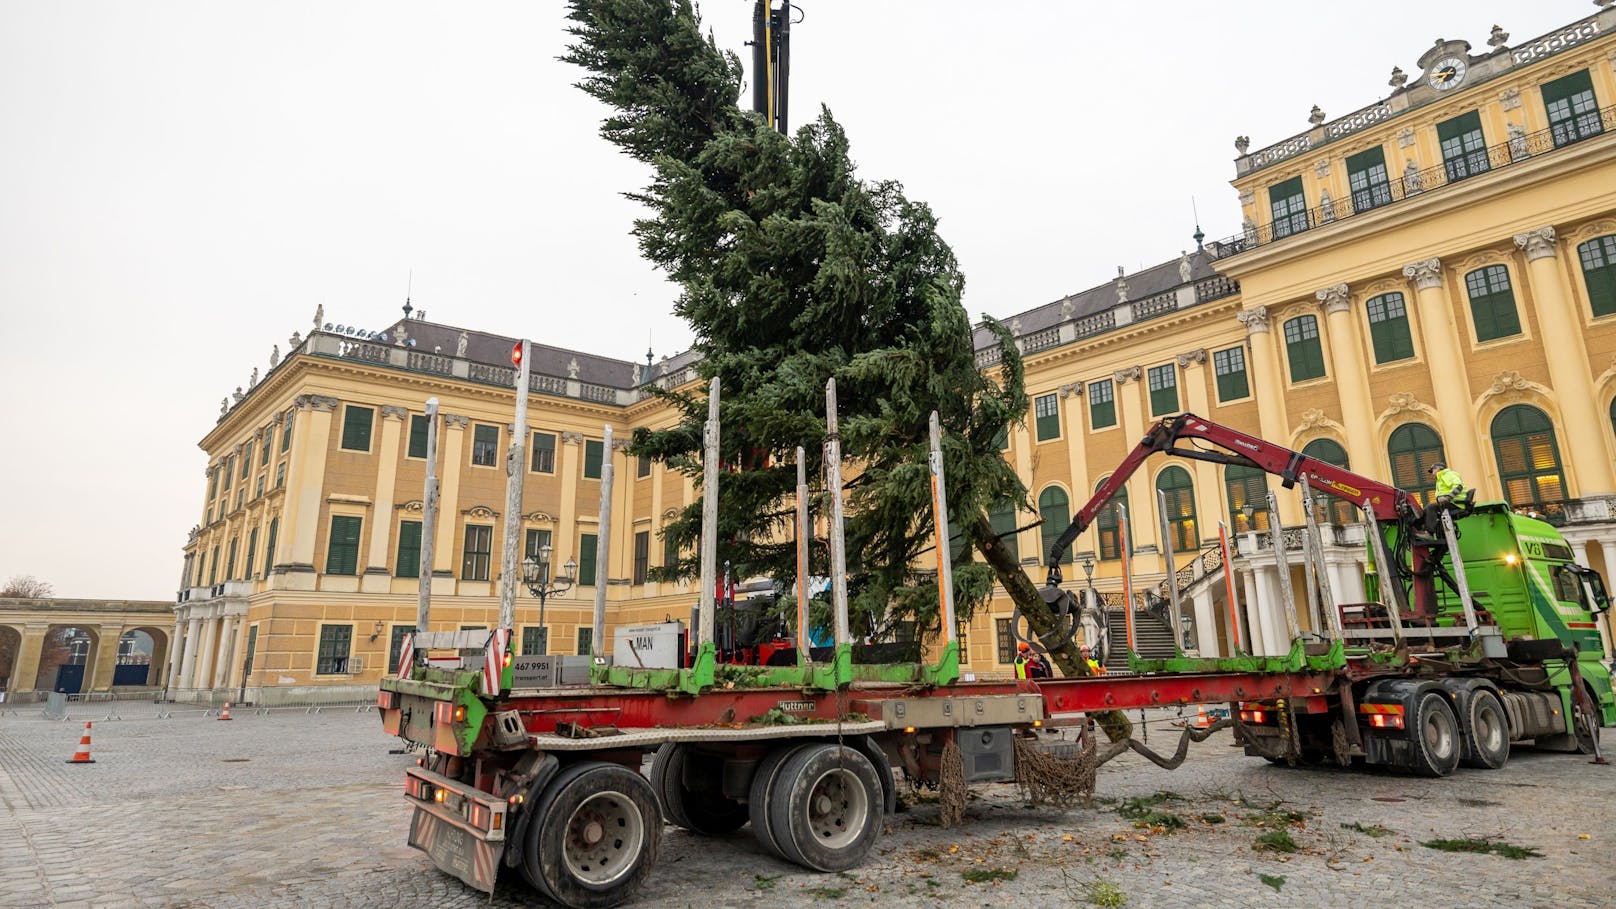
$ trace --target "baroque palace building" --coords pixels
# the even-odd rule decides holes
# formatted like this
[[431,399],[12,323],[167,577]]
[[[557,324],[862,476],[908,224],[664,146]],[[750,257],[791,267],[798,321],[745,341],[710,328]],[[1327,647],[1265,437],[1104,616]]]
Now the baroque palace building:
[[[1041,581],[1040,553],[1157,418],[1187,410],[1426,495],[1429,463],[1445,459],[1485,499],[1503,499],[1557,523],[1582,562],[1610,574],[1616,562],[1616,8],[1607,0],[1590,17],[1516,46],[1496,27],[1481,53],[1462,40],[1438,41],[1418,58],[1418,73],[1393,69],[1388,97],[1335,120],[1314,108],[1307,131],[1255,151],[1240,137],[1235,169],[1244,230],[1158,265],[1015,315],[1008,322],[1024,355],[1031,409],[1006,446],[1037,513],[993,515],[1014,537],[1024,564]],[[489,627],[497,616],[506,452],[515,412],[509,338],[406,317],[376,333],[330,324],[318,313],[311,331],[224,405],[201,445],[210,457],[199,521],[187,544],[166,683],[177,692],[247,688],[264,701],[299,698],[311,686],[373,687],[415,620],[428,397],[441,400],[442,507],[432,563],[435,626]],[[535,345],[521,546],[553,546],[553,563],[578,562],[578,585],[548,602],[543,630],[536,599],[519,603],[516,633],[524,651],[587,652],[595,587],[606,584],[609,626],[689,616],[696,587],[648,581],[647,570],[663,562],[660,528],[697,494],[691,479],[603,446],[606,424],[618,439],[677,418],[645,389],[695,381],[689,355],[640,364]],[[1156,458],[1126,484],[1137,586],[1158,593],[1181,588],[1191,643],[1204,654],[1228,653],[1234,636],[1261,653],[1288,649],[1276,547],[1299,550],[1304,511],[1297,491],[1277,489],[1278,515],[1268,514],[1268,477],[1250,470]],[[1329,579],[1340,601],[1363,598],[1363,529],[1350,505],[1319,505]],[[1108,513],[1075,544],[1067,587],[1093,584],[1117,607],[1122,542]],[[1010,602],[1001,595],[966,630],[966,670],[983,675],[1010,671]],[[602,464],[615,461],[609,571],[594,577]],[[1229,566],[1215,552],[1218,522],[1227,522],[1239,546]],[[1234,572],[1239,607],[1231,628],[1223,572]],[[981,334],[978,364],[993,370],[996,352]],[[1167,497],[1167,541],[1155,513],[1158,491]]]

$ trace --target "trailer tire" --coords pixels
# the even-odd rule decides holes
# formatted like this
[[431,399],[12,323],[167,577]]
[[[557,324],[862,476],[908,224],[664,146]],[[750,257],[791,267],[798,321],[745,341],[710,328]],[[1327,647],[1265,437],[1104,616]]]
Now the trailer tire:
[[1462,727],[1463,743],[1463,757],[1460,762],[1465,766],[1483,769],[1501,769],[1508,761],[1510,750],[1510,734],[1508,722],[1502,703],[1494,693],[1482,687],[1471,692],[1465,706],[1466,717]]
[[754,836],[767,853],[778,858],[786,858],[779,845],[775,840],[771,827],[769,807],[771,791],[780,769],[786,761],[805,745],[799,744],[788,744],[777,747],[766,754],[755,772],[750,788],[748,810]]
[[640,775],[617,764],[590,761],[567,766],[546,788],[522,845],[524,866],[548,896],[573,909],[604,909],[626,902],[636,894],[653,865],[659,848],[662,825],[656,797],[649,783]]
[[823,872],[838,872],[855,866],[863,860],[879,835],[883,818],[883,793],[872,763],[859,750],[842,745],[816,744],[799,749],[784,762],[770,787],[768,813],[771,832],[785,858],[805,867]]
[[1418,775],[1436,777],[1446,776],[1458,766],[1462,751],[1458,722],[1446,696],[1438,691],[1428,691],[1417,698],[1410,735],[1410,757],[1413,771]]
[[694,792],[683,785],[685,766],[691,759],[692,751],[689,745],[678,743],[664,743],[654,756],[650,773],[650,784],[662,809],[664,817],[670,822],[700,835],[713,836],[731,833],[747,823],[748,813],[746,806],[719,793]]

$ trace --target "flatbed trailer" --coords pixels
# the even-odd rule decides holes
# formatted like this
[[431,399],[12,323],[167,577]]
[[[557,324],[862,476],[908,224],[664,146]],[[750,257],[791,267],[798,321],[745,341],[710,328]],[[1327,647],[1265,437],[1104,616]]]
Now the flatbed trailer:
[[[1515,743],[1598,754],[1598,727],[1616,719],[1608,692],[1583,672],[1592,665],[1576,640],[1501,634],[1493,612],[1475,607],[1452,520],[1445,545],[1426,539],[1413,544],[1415,610],[1403,602],[1393,563],[1377,520],[1377,504],[1363,500],[1379,565],[1388,578],[1375,604],[1319,603],[1317,641],[1294,634],[1287,654],[1143,660],[1129,648],[1130,674],[1035,680],[960,681],[947,561],[938,563],[943,621],[940,659],[933,665],[854,666],[847,631],[845,588],[833,577],[837,648],[828,662],[723,674],[714,663],[709,554],[695,667],[687,669],[627,669],[598,656],[588,685],[526,685],[504,632],[416,632],[396,678],[383,679],[377,702],[384,728],[425,751],[404,782],[413,813],[408,841],[470,886],[492,893],[502,868],[515,870],[542,894],[569,907],[606,907],[630,901],[653,866],[665,821],[702,835],[728,834],[748,824],[766,851],[809,869],[837,872],[861,863],[895,806],[899,779],[936,787],[963,812],[965,786],[1010,780],[1035,789],[1040,766],[1055,760],[1088,777],[1073,796],[1092,791],[1094,767],[1130,748],[1169,768],[1183,761],[1189,743],[1229,726],[1248,753],[1285,763],[1373,763],[1438,777],[1461,765],[1500,768]],[[1099,744],[1088,717],[1100,711],[1224,704],[1230,715],[1201,729],[1185,726],[1172,755],[1160,755],[1134,740]],[[1289,452],[1290,479],[1363,491],[1363,478],[1314,472]],[[931,464],[938,540],[949,538],[935,415]],[[827,485],[838,507],[840,483],[832,396]],[[422,666],[415,657],[433,650],[457,650],[466,668]],[[1388,497],[1383,513],[1410,527],[1406,498]],[[1039,730],[1079,728],[1078,745],[1048,742]],[[716,402],[708,426],[709,478],[717,447]],[[1078,529],[1099,511],[1092,501],[1073,524]],[[1166,450],[1155,430],[1140,449]],[[709,514],[715,514],[716,489],[708,485]],[[1440,591],[1432,578],[1446,578],[1455,590]],[[840,543],[831,521],[833,564]],[[1199,421],[1185,414],[1178,429]]]

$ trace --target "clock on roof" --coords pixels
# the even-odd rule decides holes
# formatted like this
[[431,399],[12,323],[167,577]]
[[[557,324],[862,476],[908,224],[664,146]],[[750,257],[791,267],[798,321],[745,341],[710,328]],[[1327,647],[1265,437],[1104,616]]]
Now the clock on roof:
[[1445,57],[1434,64],[1428,72],[1428,82],[1435,89],[1439,91],[1449,91],[1459,86],[1463,81],[1467,72],[1467,63],[1460,57]]

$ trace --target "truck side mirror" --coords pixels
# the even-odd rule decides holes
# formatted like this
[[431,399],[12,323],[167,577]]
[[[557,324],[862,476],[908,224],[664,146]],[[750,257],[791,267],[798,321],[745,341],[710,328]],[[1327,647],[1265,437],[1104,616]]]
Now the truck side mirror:
[[1577,572],[1587,586],[1592,598],[1593,606],[1592,612],[1597,615],[1605,612],[1611,609],[1612,604],[1601,575],[1595,570],[1578,566]]

